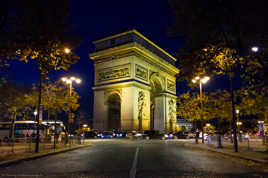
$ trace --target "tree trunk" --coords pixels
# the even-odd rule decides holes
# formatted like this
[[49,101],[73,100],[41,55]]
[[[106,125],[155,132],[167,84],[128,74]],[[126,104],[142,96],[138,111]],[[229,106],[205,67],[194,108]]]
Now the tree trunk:
[[230,83],[231,97],[232,113],[232,117],[233,125],[232,123],[233,128],[234,142],[234,151],[237,152],[238,152],[237,134],[236,116],[235,113],[234,98],[233,83],[233,77],[231,76],[229,76]]

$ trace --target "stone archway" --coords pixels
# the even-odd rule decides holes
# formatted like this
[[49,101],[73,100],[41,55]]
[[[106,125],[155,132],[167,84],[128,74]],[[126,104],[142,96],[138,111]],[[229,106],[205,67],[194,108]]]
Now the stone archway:
[[153,73],[150,78],[150,84],[151,88],[150,95],[150,129],[153,130],[157,129],[158,127],[159,115],[158,111],[155,109],[159,108],[159,103],[157,98],[159,97],[163,90],[163,85],[160,78],[158,73]]
[[120,96],[118,94],[114,93],[115,94],[110,95],[107,100],[108,110],[108,117],[107,126],[108,130],[115,130],[113,129],[120,130],[121,128],[121,103]]

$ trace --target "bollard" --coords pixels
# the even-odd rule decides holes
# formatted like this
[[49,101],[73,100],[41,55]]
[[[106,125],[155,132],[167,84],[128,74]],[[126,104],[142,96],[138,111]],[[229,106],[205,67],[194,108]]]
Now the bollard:
[[247,139],[248,141],[248,150],[250,150],[249,138]]

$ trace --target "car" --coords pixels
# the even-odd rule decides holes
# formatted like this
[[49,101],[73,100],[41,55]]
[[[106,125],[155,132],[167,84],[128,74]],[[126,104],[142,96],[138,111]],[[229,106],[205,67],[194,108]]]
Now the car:
[[174,139],[174,137],[173,133],[166,133],[165,135],[164,133],[164,138],[165,140],[170,139]]
[[84,133],[84,137],[85,139],[96,138],[97,137],[97,133],[93,131],[88,131]]
[[178,139],[186,139],[188,134],[189,133],[178,132],[174,134]]
[[114,138],[114,133],[111,131],[105,131],[101,133],[100,133],[97,134],[98,139],[99,138],[104,138],[105,139],[106,138],[111,139],[109,138]]
[[147,130],[146,132],[145,130],[143,135],[146,139],[146,137],[149,137],[149,139],[161,139],[165,136],[158,131],[152,130]]

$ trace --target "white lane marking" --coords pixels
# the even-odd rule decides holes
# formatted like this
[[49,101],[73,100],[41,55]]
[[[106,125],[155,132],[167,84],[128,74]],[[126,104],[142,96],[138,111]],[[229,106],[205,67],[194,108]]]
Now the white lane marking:
[[136,169],[138,158],[139,147],[137,147],[136,150],[133,162],[132,167],[129,173],[129,177],[131,178],[135,178],[136,174]]

